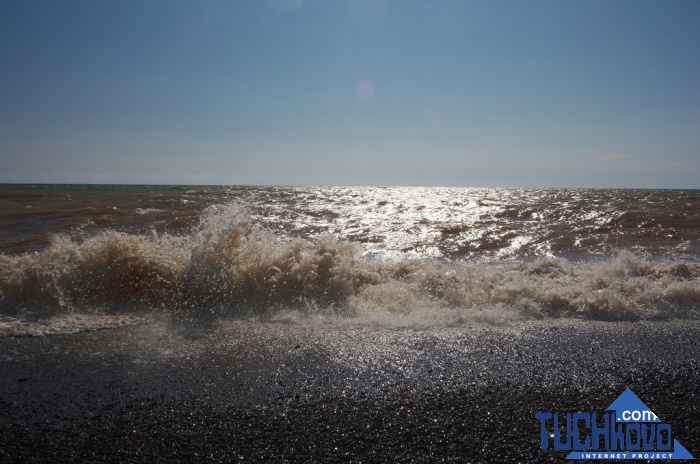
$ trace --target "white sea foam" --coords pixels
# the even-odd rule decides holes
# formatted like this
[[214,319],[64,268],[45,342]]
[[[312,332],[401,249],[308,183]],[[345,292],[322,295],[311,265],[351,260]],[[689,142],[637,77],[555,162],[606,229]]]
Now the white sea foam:
[[[158,311],[194,317],[199,315],[287,317],[296,320],[324,316],[326,321],[341,320],[354,323],[407,325],[416,327],[436,325],[450,326],[470,322],[501,323],[535,318],[568,317],[608,320],[629,320],[681,317],[697,318],[700,306],[700,266],[679,261],[656,261],[625,251],[595,262],[573,263],[563,258],[547,257],[526,262],[482,263],[445,262],[436,260],[380,261],[363,256],[363,246],[327,235],[305,240],[279,236],[256,222],[242,203],[213,206],[204,212],[200,225],[187,235],[145,234],[105,231],[83,241],[56,235],[49,246],[41,251],[16,255],[0,255],[0,313],[12,316],[0,321],[0,334],[51,333],[121,325],[138,311]],[[21,320],[22,311],[36,309],[55,313],[55,318],[37,330]],[[507,238],[515,248],[528,243],[530,237]],[[85,311],[115,315],[78,316]]]
[[0,317],[0,336],[41,336],[57,334],[64,334],[115,328],[138,324],[144,321],[144,318],[131,315],[64,314],[40,320],[24,320],[20,318],[6,317]]
[[161,209],[155,208],[136,208],[135,212],[138,214],[142,215],[165,212],[166,211]]

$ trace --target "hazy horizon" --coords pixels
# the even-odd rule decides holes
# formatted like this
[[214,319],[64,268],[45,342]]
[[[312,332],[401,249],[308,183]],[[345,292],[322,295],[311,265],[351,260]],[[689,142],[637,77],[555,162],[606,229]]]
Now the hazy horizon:
[[300,184],[288,183],[268,184],[260,183],[256,184],[252,183],[247,184],[241,183],[236,184],[228,183],[205,183],[159,182],[145,183],[119,182],[37,182],[25,181],[7,182],[3,181],[0,185],[35,186],[95,186],[172,187],[189,187],[254,188],[274,187],[291,188],[342,188],[365,187],[390,188],[432,188],[477,189],[520,189],[563,190],[660,190],[700,190],[700,187],[656,187],[634,186],[630,187],[600,186],[555,186],[505,185],[439,185],[417,184],[326,184],[319,183],[315,184]]

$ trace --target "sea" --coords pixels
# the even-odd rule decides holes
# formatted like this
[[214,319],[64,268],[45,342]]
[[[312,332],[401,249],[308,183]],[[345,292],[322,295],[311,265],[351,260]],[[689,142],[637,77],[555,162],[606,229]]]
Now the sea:
[[242,320],[250,324],[268,324],[423,328],[513,324],[536,320],[651,321],[700,317],[700,190],[443,188],[399,187],[159,186],[151,185],[30,185],[4,184],[0,186],[0,337],[35,336],[115,329],[167,316],[183,321]]

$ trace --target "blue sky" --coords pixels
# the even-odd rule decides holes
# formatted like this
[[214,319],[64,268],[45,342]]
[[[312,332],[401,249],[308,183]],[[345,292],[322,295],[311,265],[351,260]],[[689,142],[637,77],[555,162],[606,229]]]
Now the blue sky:
[[700,188],[700,2],[693,0],[538,1],[310,0],[154,1],[148,0],[0,0],[0,182],[354,185],[435,185],[513,187],[631,187]]

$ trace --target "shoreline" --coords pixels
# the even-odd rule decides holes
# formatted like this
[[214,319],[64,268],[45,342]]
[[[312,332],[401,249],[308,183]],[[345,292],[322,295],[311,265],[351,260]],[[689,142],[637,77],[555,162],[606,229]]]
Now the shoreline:
[[0,339],[0,392],[0,462],[153,462],[304,461],[327,462],[368,461],[519,461],[562,462],[567,453],[540,450],[537,411],[603,411],[628,387],[665,422],[672,424],[674,435],[696,458],[700,452],[700,405],[697,385],[700,378],[700,321],[613,323],[555,320],[506,325],[417,330],[410,329],[313,327],[232,321],[190,327],[163,321],[118,329],[48,337]]

